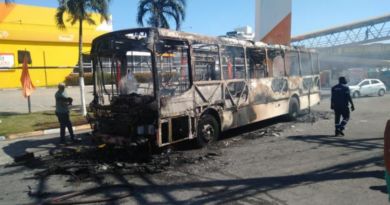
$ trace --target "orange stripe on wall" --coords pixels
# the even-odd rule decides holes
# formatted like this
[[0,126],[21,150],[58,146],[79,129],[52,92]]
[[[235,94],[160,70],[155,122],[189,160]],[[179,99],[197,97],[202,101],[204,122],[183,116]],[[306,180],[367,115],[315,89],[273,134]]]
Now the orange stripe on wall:
[[0,3],[0,23],[3,22],[3,21],[10,13],[15,7],[15,5],[14,4],[10,4],[6,5],[5,3]]
[[266,43],[273,44],[278,44],[289,45],[291,40],[291,13],[290,13],[262,39],[261,41]]

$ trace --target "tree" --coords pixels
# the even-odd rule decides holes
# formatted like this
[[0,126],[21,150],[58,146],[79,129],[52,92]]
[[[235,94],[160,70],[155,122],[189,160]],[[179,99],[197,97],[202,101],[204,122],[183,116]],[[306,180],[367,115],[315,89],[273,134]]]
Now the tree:
[[77,23],[79,24],[79,77],[81,97],[82,113],[85,117],[86,113],[86,109],[84,91],[84,75],[82,51],[82,47],[83,25],[84,20],[89,24],[95,24],[94,20],[91,17],[91,12],[96,12],[105,20],[109,20],[108,13],[108,9],[110,0],[58,0],[59,4],[55,17],[57,26],[61,29],[65,29],[64,14],[68,14],[69,18],[67,20],[73,25]]
[[147,19],[146,24],[152,27],[163,28],[170,28],[168,21],[169,18],[173,18],[176,24],[176,30],[180,29],[181,25],[185,18],[185,14],[186,0],[140,0],[138,8],[137,22],[140,26],[144,26],[144,19]]
[[3,2],[4,2],[6,6],[14,3],[14,0],[3,0]]

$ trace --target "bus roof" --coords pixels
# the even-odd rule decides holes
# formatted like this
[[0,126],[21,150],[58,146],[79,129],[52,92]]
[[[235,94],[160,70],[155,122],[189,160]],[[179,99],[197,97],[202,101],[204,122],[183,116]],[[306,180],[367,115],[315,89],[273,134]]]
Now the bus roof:
[[185,41],[193,43],[200,43],[219,44],[237,46],[250,47],[254,47],[274,49],[293,50],[297,50],[309,52],[316,52],[312,49],[308,49],[301,47],[296,47],[274,44],[268,44],[261,42],[256,42],[248,40],[244,40],[230,37],[226,37],[222,36],[218,37],[209,36],[198,34],[179,31],[172,30],[161,28],[135,28],[133,29],[129,29],[116,31],[107,33],[96,38],[94,42],[102,40],[105,38],[113,37],[124,38],[135,38],[133,39],[147,38],[146,34],[147,35],[157,35],[161,38],[168,39]]

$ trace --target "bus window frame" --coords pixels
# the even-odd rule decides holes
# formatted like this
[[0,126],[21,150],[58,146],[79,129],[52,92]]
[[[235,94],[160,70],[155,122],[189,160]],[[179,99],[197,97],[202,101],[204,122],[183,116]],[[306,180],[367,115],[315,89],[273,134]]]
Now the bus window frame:
[[[189,52],[188,56],[191,76],[190,77],[190,81],[191,81],[190,85],[192,86],[194,83],[199,82],[219,82],[224,80],[223,77],[223,72],[221,66],[221,52],[220,45],[218,44],[199,43],[197,43],[188,43],[189,47]],[[197,67],[196,64],[196,60],[194,48],[194,44],[207,44],[213,46],[215,46],[217,49],[217,58],[219,62],[220,70],[219,69],[220,75],[220,79],[212,80],[197,80],[196,78],[197,70],[196,72]],[[215,66],[217,65],[215,62]]]
[[[286,70],[285,50],[285,49],[281,46],[273,48],[271,48],[265,47],[266,55],[266,67],[267,73],[266,71],[267,77],[276,78],[281,78],[288,77]],[[283,76],[274,76],[274,61],[269,59],[269,51],[267,50],[271,50],[271,49],[280,51],[280,54],[283,59],[282,61],[283,63]],[[270,62],[272,62],[272,76],[269,75],[270,67],[269,65],[271,65]]]
[[[182,91],[181,94],[188,91],[189,90],[191,90],[194,81],[193,80],[192,58],[192,45],[189,41],[185,40],[181,40],[165,38],[161,38],[159,39],[159,43],[164,42],[169,42],[169,41],[182,43],[185,46],[187,46],[186,50],[187,65],[188,85],[185,90]],[[160,72],[159,68],[157,64],[159,60],[157,59],[161,57],[162,56],[158,56],[157,48],[156,45],[154,49],[152,52],[152,64],[154,68],[152,69],[156,71],[153,71],[154,81],[156,81],[157,87],[156,92],[158,92],[160,97],[162,97],[165,95],[161,95],[161,87],[163,87],[160,83]],[[154,65],[153,62],[153,57],[154,59]]]
[[[248,47],[245,47],[245,54],[246,62],[245,60],[246,66],[247,71],[246,80],[251,80],[265,78],[269,77],[268,63],[267,50],[265,47],[261,47],[257,48],[253,47],[248,49]],[[248,54],[252,48],[254,50],[251,52],[256,52],[258,48],[263,49],[264,53],[264,72],[263,70],[264,77],[258,78],[253,77],[251,73],[251,71],[250,62],[252,58],[250,54],[249,56]],[[252,70],[256,70],[255,68]],[[254,67],[256,66],[254,65],[253,65]]]
[[[310,54],[310,56],[312,64],[312,75],[319,75],[320,73],[319,55],[317,53],[309,52]],[[315,56],[314,60],[313,57],[313,56]],[[316,65],[316,67],[313,66]],[[316,72],[313,71],[316,70]]]
[[[291,54],[293,53],[296,54],[296,59],[298,63],[297,66],[298,66],[297,70],[298,68],[298,74],[296,75],[291,75],[291,67],[289,67],[288,71],[290,72],[287,72],[287,66],[286,57],[284,57],[285,61],[285,68],[286,76],[289,77],[301,77],[300,60],[300,58],[299,51],[295,49],[284,49],[285,54],[283,55],[286,56],[286,51],[290,56],[289,56],[291,59]],[[293,60],[290,59],[289,65],[291,65],[291,61]]]
[[[222,81],[240,80],[244,80],[247,81],[248,79],[248,73],[247,60],[246,51],[246,47],[238,45],[223,45],[225,46],[218,45],[219,51],[220,60],[221,78]],[[225,49],[225,51],[227,47],[238,49],[242,49],[243,55],[243,61],[244,73],[244,77],[242,78],[238,78],[226,79],[224,75],[224,67],[223,56],[222,50]],[[235,68],[233,71],[234,74],[235,70]]]
[[[311,52],[303,52],[302,50],[298,50],[299,56],[299,68],[300,66],[299,70],[300,74],[301,77],[308,76],[312,76],[314,75],[313,68],[313,64],[311,56]],[[301,53],[308,54],[310,62],[311,68],[310,67],[311,74],[309,75],[302,75],[302,58],[301,54],[303,54]]]

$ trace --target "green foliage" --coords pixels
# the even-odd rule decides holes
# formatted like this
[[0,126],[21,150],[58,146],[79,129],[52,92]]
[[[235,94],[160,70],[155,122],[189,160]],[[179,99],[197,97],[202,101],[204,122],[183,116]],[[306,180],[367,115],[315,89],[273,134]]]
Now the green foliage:
[[[55,111],[47,111],[43,112],[38,112],[30,114],[5,113],[0,113],[0,121],[1,119],[0,128],[0,134],[1,136],[5,135],[21,133],[54,128],[58,128],[59,126],[58,120],[54,112]],[[71,121],[74,126],[79,125],[86,124],[87,120],[83,116],[78,113],[72,111],[70,114]]]
[[146,24],[152,27],[163,28],[170,28],[168,21],[171,17],[176,23],[176,30],[180,30],[181,25],[185,18],[185,14],[186,0],[140,0],[138,7],[137,22],[140,26],[144,26],[144,19],[146,19]]
[[63,29],[65,28],[64,15],[65,13],[69,14],[70,18],[66,20],[73,25],[77,22],[81,22],[86,21],[90,24],[96,24],[91,17],[90,12],[94,12],[99,13],[104,20],[109,20],[108,11],[108,7],[110,0],[82,0],[84,1],[76,0],[59,0],[59,5],[55,17],[56,23],[59,28]]
[[134,76],[138,83],[143,83],[152,82],[152,74],[150,73],[135,73]]
[[[72,73],[66,77],[65,80],[65,84],[68,86],[78,86],[79,84],[79,74],[73,73]],[[84,73],[84,79],[85,85],[93,85],[93,77],[92,73]]]
[[[108,13],[108,6],[111,0],[58,0],[59,4],[57,11],[55,15],[55,19],[57,26],[61,29],[65,29],[64,14],[66,13],[70,16],[67,20],[73,25],[77,22],[79,22],[79,62],[84,62],[83,61],[82,56],[82,41],[83,31],[82,27],[84,20],[89,24],[96,24],[91,17],[91,12],[97,12],[104,20],[108,21],[109,18]],[[82,63],[79,64],[81,73],[84,73]]]

